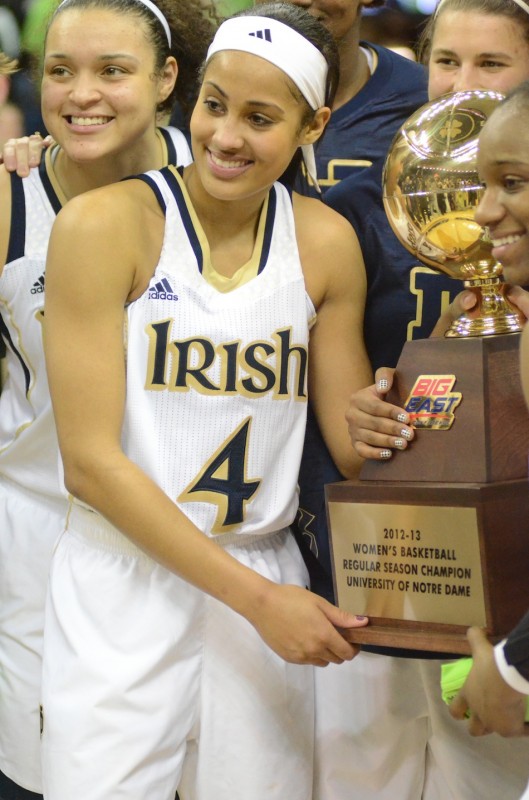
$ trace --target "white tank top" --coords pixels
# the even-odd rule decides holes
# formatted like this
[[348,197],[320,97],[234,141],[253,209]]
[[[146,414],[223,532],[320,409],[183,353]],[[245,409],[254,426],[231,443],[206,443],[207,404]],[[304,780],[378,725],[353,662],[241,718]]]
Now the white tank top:
[[263,208],[253,255],[231,280],[223,279],[211,266],[209,247],[179,173],[171,167],[142,177],[153,187],[167,216],[161,256],[147,291],[127,308],[127,396],[122,440],[125,453],[144,470],[200,529],[210,535],[266,534],[290,525],[297,510],[297,481],[306,421],[309,328],[316,314],[306,289],[297,246],[291,196],[284,186],[275,183]]
[[[66,200],[55,177],[53,166],[54,152],[49,150],[39,169],[33,169],[27,178],[11,177],[12,195],[12,220],[7,260],[0,277],[0,331],[6,345],[7,377],[0,396],[0,474],[28,489],[50,497],[60,497],[66,495],[59,474],[59,452],[45,368],[42,338],[44,303],[46,254],[52,225],[58,212]],[[185,136],[176,128],[159,129],[168,162],[187,165],[192,159]]]

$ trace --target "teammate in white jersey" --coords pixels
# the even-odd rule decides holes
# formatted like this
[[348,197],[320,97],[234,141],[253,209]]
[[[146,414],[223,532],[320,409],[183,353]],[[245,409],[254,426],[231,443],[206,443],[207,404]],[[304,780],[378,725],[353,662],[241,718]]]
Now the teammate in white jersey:
[[306,12],[285,2],[257,8],[221,24],[209,52],[190,129],[195,162],[180,174],[169,169],[78,197],[60,213],[50,241],[46,311],[47,362],[67,485],[75,499],[52,561],[44,651],[43,718],[43,763],[46,800],[170,799],[177,787],[182,800],[311,800],[312,792],[313,720],[313,666],[342,662],[356,654],[339,630],[365,623],[306,590],[306,570],[289,528],[298,506],[296,486],[309,391],[331,450],[346,474],[356,470],[343,419],[350,392],[370,373],[361,342],[365,276],[356,238],[348,223],[317,200],[294,194],[279,181],[301,148],[309,170],[313,168],[311,148],[329,119],[337,53],[330,34]]
[[46,253],[51,227],[59,209],[69,198],[88,189],[114,182],[128,175],[172,163],[188,164],[192,157],[184,134],[176,129],[157,129],[157,117],[170,109],[177,98],[183,104],[190,89],[189,82],[175,88],[177,60],[187,80],[215,27],[204,18],[200,1],[186,0],[176,7],[168,0],[160,0],[159,5],[146,5],[138,0],[68,0],[55,12],[47,34],[42,87],[43,117],[58,146],[47,152],[45,162],[24,179],[0,169],[0,195],[3,201],[0,217],[0,330],[7,347],[7,379],[0,398],[0,771],[0,796],[26,797],[25,790],[40,792],[40,687],[42,636],[46,580],[53,543],[64,518],[67,500],[59,478],[59,456],[45,371],[42,337]]

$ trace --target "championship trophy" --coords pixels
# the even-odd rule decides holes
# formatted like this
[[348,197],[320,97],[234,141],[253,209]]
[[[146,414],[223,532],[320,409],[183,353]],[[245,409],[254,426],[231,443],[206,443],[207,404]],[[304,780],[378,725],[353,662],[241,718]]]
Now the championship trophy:
[[394,140],[384,167],[384,205],[392,228],[402,244],[424,264],[460,280],[476,294],[476,307],[453,323],[443,338],[406,342],[397,366],[396,380],[387,400],[406,409],[418,434],[405,451],[394,453],[391,461],[366,461],[358,480],[332,484],[326,489],[336,599],[339,607],[371,617],[369,626],[350,632],[354,642],[456,654],[470,653],[465,634],[470,625],[483,627],[493,642],[505,636],[529,607],[529,412],[524,403],[519,374],[519,315],[505,297],[500,265],[493,259],[487,233],[473,220],[482,191],[475,168],[479,131],[502,97],[494,92],[472,91],[449,94],[422,107],[403,125]]

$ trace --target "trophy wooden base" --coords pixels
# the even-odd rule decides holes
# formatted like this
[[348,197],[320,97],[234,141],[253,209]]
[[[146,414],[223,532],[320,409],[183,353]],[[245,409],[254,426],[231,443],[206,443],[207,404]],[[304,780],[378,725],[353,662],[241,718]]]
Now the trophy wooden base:
[[[434,631],[430,628],[416,628],[412,629],[406,626],[391,625],[390,621],[384,621],[379,624],[371,623],[365,628],[354,629],[349,633],[345,632],[344,637],[352,643],[360,645],[367,644],[373,646],[387,647],[404,650],[412,650],[464,656],[471,653],[465,633],[460,630],[449,632],[445,626],[442,630]],[[492,637],[490,641],[496,641]]]
[[529,487],[526,480],[488,484],[420,484],[349,481],[328,485],[327,497],[336,597],[339,606],[353,613],[370,616],[369,627],[351,631],[351,640],[384,646],[452,653],[470,653],[465,633],[471,625],[483,626],[493,642],[505,636],[529,608]]
[[398,381],[389,401],[417,411],[416,418],[427,427],[416,432],[416,438],[405,452],[395,452],[390,462],[365,462],[360,480],[328,485],[326,491],[336,599],[339,606],[352,612],[369,616],[371,625],[351,632],[351,641],[398,648],[427,650],[442,653],[470,653],[465,633],[472,624],[485,628],[492,641],[503,638],[529,609],[529,483],[526,476],[529,445],[529,414],[522,395],[518,364],[519,334],[474,339],[428,340],[406,343],[397,368]]

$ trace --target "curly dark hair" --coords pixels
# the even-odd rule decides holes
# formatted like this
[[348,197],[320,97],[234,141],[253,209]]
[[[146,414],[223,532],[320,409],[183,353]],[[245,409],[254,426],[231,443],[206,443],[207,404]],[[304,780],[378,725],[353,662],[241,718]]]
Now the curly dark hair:
[[161,114],[169,114],[178,102],[185,118],[189,116],[196,100],[198,89],[198,71],[205,57],[210,42],[220,21],[213,0],[156,0],[156,5],[165,17],[171,32],[172,44],[170,49],[163,26],[150,9],[138,0],[67,0],[55,9],[48,24],[48,29],[57,15],[71,9],[102,8],[130,15],[135,14],[143,20],[147,28],[149,39],[153,46],[156,55],[155,68],[160,73],[168,56],[174,56],[178,65],[178,76],[174,90],[158,109]]

